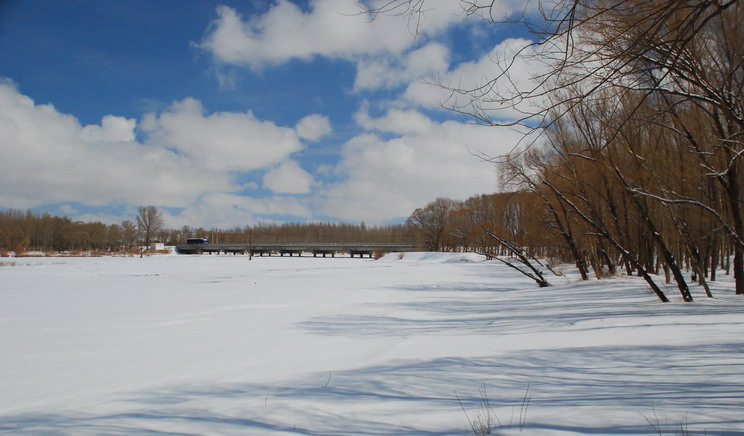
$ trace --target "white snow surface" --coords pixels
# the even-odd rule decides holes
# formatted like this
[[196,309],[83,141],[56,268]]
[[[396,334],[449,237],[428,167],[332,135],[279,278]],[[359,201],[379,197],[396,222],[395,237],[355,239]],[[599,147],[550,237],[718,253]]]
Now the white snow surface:
[[491,421],[493,435],[673,435],[677,434],[744,435],[744,298],[734,295],[731,276],[711,284],[715,298],[705,298],[698,286],[693,287],[695,303],[683,303],[669,286],[670,304],[659,303],[640,278],[626,277],[581,282],[573,271],[550,279],[555,286],[545,289],[501,264],[473,254],[395,253],[378,259],[218,256],[180,256],[0,259],[0,433],[30,435],[472,435],[471,423]]

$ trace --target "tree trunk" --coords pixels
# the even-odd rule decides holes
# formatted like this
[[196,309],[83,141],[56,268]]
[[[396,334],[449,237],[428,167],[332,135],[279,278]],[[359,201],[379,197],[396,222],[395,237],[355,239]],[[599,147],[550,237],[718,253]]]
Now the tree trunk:
[[[637,210],[641,216],[657,248],[661,253],[665,264],[669,267],[676,282],[679,290],[685,302],[692,302],[693,299],[683,275],[675,258],[667,246],[664,239],[658,230],[652,219],[647,205],[644,200],[636,196],[632,196],[631,198]],[[626,179],[620,177],[622,182],[629,187]],[[615,166],[617,174],[620,175],[620,173]],[[650,250],[652,244],[648,244]]]
[[709,281],[716,281],[716,274],[719,262],[719,252],[720,248],[717,243],[717,237],[714,233],[711,238],[712,238],[712,244],[710,266],[710,272]]
[[685,302],[692,302],[693,300],[691,293],[677,262],[665,243],[663,237],[659,234],[650,218],[644,210],[644,219],[649,227],[649,230],[661,253],[665,263],[669,267],[676,282],[679,290]]
[[[549,201],[543,197],[545,203],[554,219],[561,235],[566,242],[581,276],[582,280],[588,280],[587,268],[584,259],[575,243],[568,219],[563,223],[557,211]],[[567,215],[564,207],[564,217]]]
[[744,238],[744,219],[742,216],[742,212],[739,190],[737,168],[733,164],[728,173],[728,184],[727,195],[734,223],[734,230],[735,236],[733,241],[734,249],[734,276],[736,291],[736,295],[744,295],[744,247],[741,239]]
[[665,275],[665,283],[668,284],[671,282],[671,275],[669,267],[665,264],[664,263],[663,267]]

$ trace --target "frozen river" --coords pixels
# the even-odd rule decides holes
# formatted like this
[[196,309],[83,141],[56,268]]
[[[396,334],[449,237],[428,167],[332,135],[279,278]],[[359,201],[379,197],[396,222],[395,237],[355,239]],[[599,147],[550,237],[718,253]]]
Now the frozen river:
[[405,253],[372,259],[222,256],[181,256],[0,259],[0,434],[128,435],[265,434],[472,435],[471,424],[490,418],[494,434],[660,434],[685,434],[744,434],[744,298],[734,296],[730,277],[714,284],[715,299],[705,299],[696,287],[696,303],[658,303],[642,281],[630,277],[580,283],[572,273],[550,279],[557,286],[544,289],[500,264],[463,254]]

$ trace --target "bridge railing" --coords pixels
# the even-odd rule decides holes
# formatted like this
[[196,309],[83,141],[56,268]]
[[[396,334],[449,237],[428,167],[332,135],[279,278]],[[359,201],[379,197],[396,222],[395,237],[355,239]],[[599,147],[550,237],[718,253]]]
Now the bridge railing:
[[228,243],[206,244],[187,244],[177,245],[176,249],[182,253],[215,252],[223,251],[228,252],[288,251],[305,252],[321,251],[332,252],[347,251],[351,252],[396,251],[414,251],[419,248],[416,244],[408,243],[365,243],[361,242],[357,243],[342,242],[332,243],[308,242],[304,243],[298,242],[275,243],[263,242],[258,243]]
[[331,243],[319,242],[259,242],[255,243],[227,243],[205,244],[199,244],[187,245],[197,247],[201,246],[218,247],[231,247],[235,246],[261,248],[266,247],[295,247],[299,248],[306,247],[310,248],[323,247],[369,247],[373,248],[378,247],[417,247],[417,245],[412,243],[375,243],[353,242],[335,242]]

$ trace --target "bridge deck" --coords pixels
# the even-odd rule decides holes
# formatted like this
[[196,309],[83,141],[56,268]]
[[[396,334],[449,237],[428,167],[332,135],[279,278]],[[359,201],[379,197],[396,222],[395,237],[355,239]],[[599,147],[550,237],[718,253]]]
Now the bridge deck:
[[324,256],[329,255],[333,256],[341,252],[347,252],[353,257],[358,254],[361,258],[365,255],[371,256],[375,251],[389,252],[415,251],[418,247],[414,244],[401,244],[367,243],[358,244],[348,243],[237,243],[233,244],[191,244],[177,245],[176,249],[179,254],[226,253],[238,254],[267,255],[271,256],[272,253],[277,253],[282,257],[285,253],[290,256],[311,253],[315,256],[320,254]]

